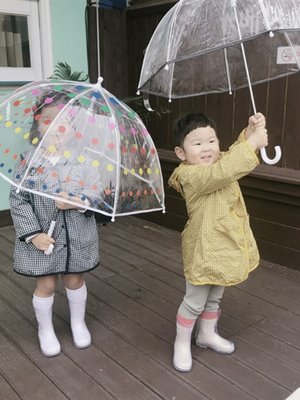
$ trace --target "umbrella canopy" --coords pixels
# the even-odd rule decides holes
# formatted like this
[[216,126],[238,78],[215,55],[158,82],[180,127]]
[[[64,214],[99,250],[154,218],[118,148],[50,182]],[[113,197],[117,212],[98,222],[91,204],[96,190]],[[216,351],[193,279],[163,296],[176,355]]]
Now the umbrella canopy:
[[164,211],[164,190],[160,164],[155,146],[150,135],[138,115],[125,104],[102,87],[101,78],[97,84],[81,83],[69,81],[43,81],[25,85],[2,102],[0,106],[0,176],[5,179],[20,190],[24,190],[61,201],[64,193],[63,201],[76,205],[77,198],[86,203],[88,209],[109,216],[113,219],[117,216],[160,210]]
[[[202,0],[180,0],[164,17],[157,27],[147,47],[138,85],[140,91],[172,99],[234,90],[247,86],[248,82],[240,43],[244,43],[245,50],[252,84],[257,84],[300,71],[300,0],[224,0],[220,1]],[[239,27],[236,22],[235,11],[237,15]]]
[[[300,0],[224,0],[220,1],[202,0],[180,0],[164,17],[157,27],[147,47],[140,76],[138,91],[173,99],[227,91],[231,92],[237,89],[249,86],[253,109],[256,114],[256,108],[251,85],[257,84],[298,72],[300,68]],[[270,164],[278,163],[281,153],[277,145],[275,160],[268,159],[263,148],[262,154],[264,161]]]

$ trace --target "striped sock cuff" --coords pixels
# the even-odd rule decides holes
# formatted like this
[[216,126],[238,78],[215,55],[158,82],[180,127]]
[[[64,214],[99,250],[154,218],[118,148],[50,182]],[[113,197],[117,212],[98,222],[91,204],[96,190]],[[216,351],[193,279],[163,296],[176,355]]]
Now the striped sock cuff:
[[177,324],[179,324],[180,325],[188,328],[193,326],[195,322],[195,319],[188,319],[177,314],[176,320]]
[[219,312],[217,311],[205,311],[201,313],[200,318],[203,319],[217,319],[219,316]]

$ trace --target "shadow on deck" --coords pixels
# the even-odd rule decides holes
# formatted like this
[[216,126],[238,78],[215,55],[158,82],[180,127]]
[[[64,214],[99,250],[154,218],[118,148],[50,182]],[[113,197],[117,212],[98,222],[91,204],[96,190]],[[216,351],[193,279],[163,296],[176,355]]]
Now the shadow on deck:
[[107,400],[111,399],[124,400],[284,400],[300,385],[300,272],[262,262],[261,267],[251,274],[248,280],[239,286],[227,288],[222,303],[223,312],[219,325],[221,333],[235,342],[236,350],[231,356],[224,356],[193,346],[194,365],[191,373],[179,373],[171,366],[172,348],[175,332],[175,316],[184,292],[180,247],[180,233],[153,224],[138,218],[126,217],[104,227],[99,227],[101,247],[101,266],[85,276],[89,292],[87,312],[87,321],[93,337],[93,346],[84,350],[77,350],[73,347],[68,323],[67,301],[61,283],[56,294],[54,324],[63,349],[61,355],[48,359],[42,356],[39,350],[31,301],[35,281],[13,273],[12,260],[14,241],[14,229],[10,227],[0,228],[0,316],[0,400]]

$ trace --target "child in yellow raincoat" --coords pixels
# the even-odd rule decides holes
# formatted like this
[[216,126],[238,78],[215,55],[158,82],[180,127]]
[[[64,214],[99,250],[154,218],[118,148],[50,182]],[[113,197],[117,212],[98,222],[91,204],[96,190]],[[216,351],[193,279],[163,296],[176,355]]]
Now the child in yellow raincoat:
[[169,185],[181,193],[186,203],[188,219],[182,235],[182,249],[186,290],[185,296],[178,310],[176,321],[176,337],[174,345],[173,365],[178,370],[184,372],[190,371],[192,367],[191,342],[191,335],[197,317],[196,344],[200,347],[208,347],[220,353],[229,354],[234,351],[234,344],[220,336],[217,331],[217,322],[220,314],[219,305],[225,286],[235,285],[245,280],[250,272],[259,265],[259,253],[249,223],[249,219],[239,185],[238,180],[252,171],[259,163],[256,152],[267,145],[268,141],[264,117],[260,112],[249,118],[249,126],[243,130],[238,139],[227,152],[220,152],[219,143],[214,122],[203,114],[189,114],[180,119],[175,126],[176,147],[174,152],[182,162],[174,171],[169,180]]

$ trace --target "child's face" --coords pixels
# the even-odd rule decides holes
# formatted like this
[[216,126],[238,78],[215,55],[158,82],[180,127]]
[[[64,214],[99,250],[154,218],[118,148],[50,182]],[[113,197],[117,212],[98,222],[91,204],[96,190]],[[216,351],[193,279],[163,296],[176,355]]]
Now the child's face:
[[45,106],[39,116],[38,122],[39,130],[42,136],[46,133],[59,111],[59,109],[55,106]]
[[191,165],[198,165],[209,166],[215,163],[219,158],[220,153],[219,142],[214,129],[209,126],[195,129],[186,135],[183,145],[183,148],[179,147],[175,147],[175,152],[179,159],[186,162]]
[[53,122],[60,110],[57,106],[47,106],[43,108],[43,109],[39,117],[38,122],[39,131],[42,137],[46,134],[51,125],[51,130],[50,134],[47,139],[47,142],[58,145],[62,142],[64,134],[68,132],[70,128],[69,124],[63,120],[54,125]]

